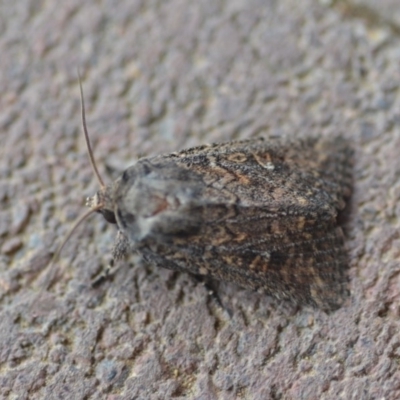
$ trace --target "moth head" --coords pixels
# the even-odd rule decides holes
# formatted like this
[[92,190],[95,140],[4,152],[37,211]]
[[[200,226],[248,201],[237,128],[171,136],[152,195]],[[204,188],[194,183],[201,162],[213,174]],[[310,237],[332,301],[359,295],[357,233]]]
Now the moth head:
[[108,223],[116,224],[116,219],[114,210],[113,199],[113,191],[114,189],[112,185],[111,185],[101,187],[99,191],[92,197],[87,198],[86,206],[88,206],[92,210],[101,213]]

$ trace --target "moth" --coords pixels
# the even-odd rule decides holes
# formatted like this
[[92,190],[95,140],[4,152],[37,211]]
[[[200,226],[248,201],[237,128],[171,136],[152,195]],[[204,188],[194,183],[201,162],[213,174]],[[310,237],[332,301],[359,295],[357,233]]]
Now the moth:
[[340,306],[345,296],[347,259],[342,228],[338,225],[338,216],[351,192],[352,150],[343,136],[325,137],[280,137],[276,136],[200,146],[169,154],[140,159],[111,184],[105,186],[95,166],[86,127],[83,94],[81,85],[82,117],[85,136],[92,165],[100,183],[100,189],[88,202],[90,210],[82,219],[92,212],[98,212],[109,222],[117,225],[118,233],[111,257],[116,261],[133,252],[138,253],[147,262],[156,266],[203,276],[222,281],[233,282],[245,288],[261,291],[280,299],[290,300],[300,305],[309,305],[331,310]]

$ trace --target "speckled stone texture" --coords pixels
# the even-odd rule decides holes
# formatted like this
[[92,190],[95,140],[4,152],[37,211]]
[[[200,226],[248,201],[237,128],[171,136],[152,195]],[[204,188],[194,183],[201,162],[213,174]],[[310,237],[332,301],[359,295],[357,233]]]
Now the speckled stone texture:
[[[0,5],[0,339],[0,399],[262,399],[400,399],[400,46],[397,4],[383,0],[381,9],[366,2],[319,2],[315,0],[157,1],[60,1],[21,0]],[[113,280],[91,290],[90,281],[107,262],[116,231],[99,216],[92,216],[72,237],[57,262],[58,280],[46,293],[39,287],[47,272],[48,252],[55,249],[84,208],[84,200],[98,188],[88,160],[81,130],[77,67],[83,80],[90,133],[103,177],[108,181],[143,154],[153,155],[207,142],[259,136],[264,133],[297,135],[341,133],[353,141],[356,152],[353,197],[345,226],[350,264],[349,272],[351,296],[345,305],[334,313],[282,304],[265,296],[227,284],[219,284],[217,291],[226,309],[221,309],[189,276],[145,265],[133,256],[122,264]]]

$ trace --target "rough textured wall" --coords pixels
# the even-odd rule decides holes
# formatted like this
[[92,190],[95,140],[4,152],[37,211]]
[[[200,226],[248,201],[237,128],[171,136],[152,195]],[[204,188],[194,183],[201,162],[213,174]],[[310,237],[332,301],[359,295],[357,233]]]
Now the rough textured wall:
[[[0,397],[14,399],[317,399],[395,399],[400,397],[400,302],[400,94],[400,32],[396,1],[383,1],[380,8],[370,2],[334,2],[285,0],[187,1],[58,1],[21,0],[1,3],[0,10],[0,364]],[[79,94],[76,69],[81,69],[87,107],[89,129],[101,171],[107,181],[141,155],[162,153],[201,143],[257,136],[264,132],[293,135],[342,133],[354,142],[356,153],[354,192],[346,230],[349,252],[351,297],[345,306],[330,315],[308,308],[299,309],[229,284],[219,284],[218,294],[233,316],[221,310],[189,276],[147,266],[133,257],[122,264],[114,279],[93,291],[88,284],[106,263],[116,231],[98,216],[88,220],[71,239],[60,257],[58,281],[48,292],[40,291],[40,283],[45,276],[48,250],[54,250],[84,208],[84,199],[95,192],[97,185],[89,164],[81,131]]]

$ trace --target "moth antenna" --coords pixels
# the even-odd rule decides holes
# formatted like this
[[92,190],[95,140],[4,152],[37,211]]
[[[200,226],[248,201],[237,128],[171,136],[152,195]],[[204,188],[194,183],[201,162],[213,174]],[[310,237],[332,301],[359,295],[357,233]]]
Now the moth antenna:
[[81,103],[81,107],[82,121],[85,139],[86,141],[87,149],[92,167],[95,174],[99,183],[102,188],[105,187],[104,183],[98,171],[97,166],[95,162],[91,146],[88,133],[86,122],[85,106],[83,92],[82,84],[80,74],[78,69],[78,74],[80,91]]
[[[92,214],[100,209],[102,207],[98,206],[100,207],[93,208],[88,211],[78,219],[78,220],[69,231],[66,235],[54,254],[49,264],[49,270],[51,271],[55,270],[53,268],[54,264],[58,258],[65,245],[72,235],[83,221],[87,218]],[[47,289],[52,285],[54,277],[54,273],[50,272],[49,277],[46,282],[44,286],[46,290]]]

